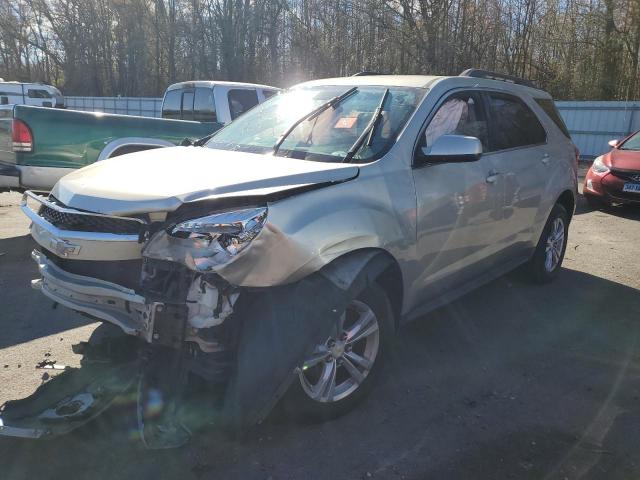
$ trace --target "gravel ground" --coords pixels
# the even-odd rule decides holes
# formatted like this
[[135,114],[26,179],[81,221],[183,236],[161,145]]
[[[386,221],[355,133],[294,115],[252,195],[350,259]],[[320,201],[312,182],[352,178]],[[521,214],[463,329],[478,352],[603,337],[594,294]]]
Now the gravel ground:
[[[589,210],[581,200],[571,227],[564,270],[556,282],[545,286],[529,285],[514,275],[505,276],[400,331],[395,349],[374,394],[356,412],[326,424],[294,424],[281,416],[269,420],[241,441],[231,441],[210,428],[195,434],[188,446],[173,451],[145,451],[120,428],[112,428],[114,414],[55,441],[34,442],[0,438],[1,477],[7,479],[59,478],[308,479],[440,479],[602,479],[640,478],[640,247],[640,210],[619,209],[606,213]],[[47,358],[68,365],[77,365],[78,357],[70,353],[70,345],[87,338],[97,325],[62,309],[55,309],[27,284],[36,271],[28,257],[31,246],[26,222],[17,209],[18,195],[0,193],[0,402],[29,394],[41,381],[42,371],[34,369],[36,363]]]

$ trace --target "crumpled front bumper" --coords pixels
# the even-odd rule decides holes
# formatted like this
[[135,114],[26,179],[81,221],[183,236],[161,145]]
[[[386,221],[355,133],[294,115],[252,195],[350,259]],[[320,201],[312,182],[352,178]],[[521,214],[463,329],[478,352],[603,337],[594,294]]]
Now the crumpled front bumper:
[[32,281],[32,287],[40,291],[53,301],[71,309],[118,326],[127,334],[136,336],[148,342],[152,342],[156,313],[164,304],[156,302],[147,303],[144,298],[132,290],[110,282],[66,272],[53,263],[41,252],[33,250],[32,257],[37,264],[41,278]]

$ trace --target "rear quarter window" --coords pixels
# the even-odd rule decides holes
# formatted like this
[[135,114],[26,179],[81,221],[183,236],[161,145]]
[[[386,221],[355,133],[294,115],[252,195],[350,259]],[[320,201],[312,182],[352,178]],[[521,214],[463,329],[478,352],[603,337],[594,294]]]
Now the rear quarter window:
[[510,95],[491,93],[489,99],[491,122],[490,147],[491,151],[496,151],[514,148],[519,148],[541,144],[546,142],[546,132],[534,112],[519,98]]
[[544,99],[536,98],[535,101],[545,112],[552,120],[560,130],[566,137],[570,139],[570,134],[553,100],[551,99]]

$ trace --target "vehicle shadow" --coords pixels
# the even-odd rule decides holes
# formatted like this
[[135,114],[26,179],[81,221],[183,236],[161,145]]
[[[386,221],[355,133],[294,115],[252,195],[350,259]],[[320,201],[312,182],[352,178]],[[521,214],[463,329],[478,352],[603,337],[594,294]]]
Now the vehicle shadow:
[[594,211],[588,204],[586,200],[583,195],[579,193],[577,196],[576,200],[576,204],[575,208],[574,215],[580,215],[586,213],[588,213]]
[[640,220],[640,206],[620,205],[622,206],[614,206],[601,210],[604,213],[610,214],[620,218],[631,220]]
[[575,215],[593,212],[599,212],[612,215],[621,218],[632,220],[640,220],[640,206],[622,205],[611,206],[596,210],[590,207],[583,195],[579,194],[576,203]]
[[37,267],[30,257],[35,243],[29,234],[23,236],[0,239],[0,306],[0,328],[2,332],[0,336],[0,349],[75,328],[90,323],[86,318],[62,308],[53,310],[53,303],[40,293],[31,289],[30,284],[31,280],[38,277]]
[[[296,423],[278,414],[240,440],[227,439],[208,422],[195,432],[190,444],[182,449],[158,452],[141,450],[134,429],[122,432],[122,414],[106,416],[75,433],[49,443],[0,439],[0,457],[13,459],[3,467],[4,478],[66,478],[78,471],[90,469],[93,479],[141,476],[247,479],[282,478],[326,479],[327,462],[341,467],[331,471],[334,479],[365,478],[543,478],[548,474],[565,475],[577,464],[587,473],[602,463],[602,443],[614,446],[624,424],[615,420],[621,410],[640,419],[640,405],[638,401],[640,362],[640,291],[580,271],[564,269],[554,284],[530,285],[507,275],[401,329],[387,355],[385,370],[371,396],[352,413],[328,423]],[[622,431],[631,446],[640,443],[640,429]],[[638,464],[625,463],[627,478],[639,477]]]

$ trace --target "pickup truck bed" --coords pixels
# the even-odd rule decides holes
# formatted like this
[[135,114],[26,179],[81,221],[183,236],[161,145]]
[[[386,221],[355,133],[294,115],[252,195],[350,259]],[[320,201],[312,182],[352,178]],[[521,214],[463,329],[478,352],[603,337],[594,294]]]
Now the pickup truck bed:
[[[185,138],[197,139],[206,136],[220,128],[222,124],[86,112],[19,105],[0,106],[0,190],[29,188],[49,190],[57,180],[73,169],[81,168],[96,161],[136,151],[179,144]],[[25,125],[31,137],[30,151],[23,138],[18,138],[14,133],[17,128],[25,135]]]

